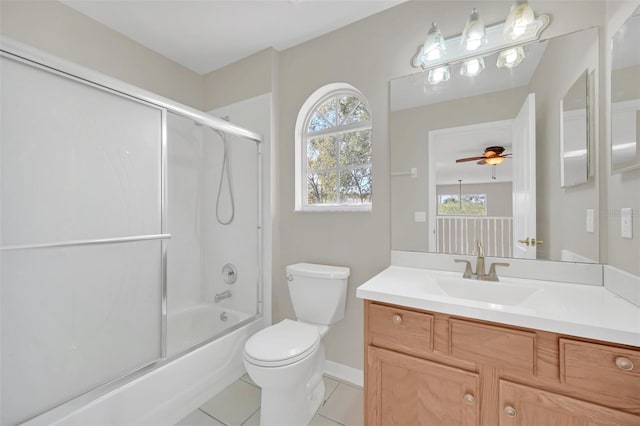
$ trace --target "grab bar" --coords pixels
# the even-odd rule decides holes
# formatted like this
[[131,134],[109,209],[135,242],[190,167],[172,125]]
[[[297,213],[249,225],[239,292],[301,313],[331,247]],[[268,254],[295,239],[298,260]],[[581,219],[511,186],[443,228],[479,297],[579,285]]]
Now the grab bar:
[[6,251],[15,250],[33,249],[48,248],[69,247],[83,246],[120,243],[155,240],[171,239],[171,234],[156,234],[154,235],[148,235],[125,237],[108,238],[100,239],[77,240],[58,242],[16,245],[0,247],[0,250]]

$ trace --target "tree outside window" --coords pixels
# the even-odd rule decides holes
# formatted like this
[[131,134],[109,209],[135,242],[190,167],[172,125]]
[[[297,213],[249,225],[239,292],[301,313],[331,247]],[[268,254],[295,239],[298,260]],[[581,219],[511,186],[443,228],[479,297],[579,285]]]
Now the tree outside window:
[[372,135],[370,114],[366,105],[358,94],[342,90],[325,96],[310,109],[302,137],[303,150],[306,162],[303,172],[307,184],[303,186],[304,207],[366,206],[371,205],[372,187],[371,162]]
[[448,216],[449,215],[464,215],[481,216],[487,214],[487,194],[462,194],[462,197],[458,194],[440,194],[438,197],[438,215]]

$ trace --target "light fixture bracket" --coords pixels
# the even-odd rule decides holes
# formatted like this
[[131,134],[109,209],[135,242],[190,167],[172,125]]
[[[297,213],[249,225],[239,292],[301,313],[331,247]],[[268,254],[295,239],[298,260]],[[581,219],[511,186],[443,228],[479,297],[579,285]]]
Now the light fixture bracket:
[[537,17],[532,24],[530,24],[526,32],[520,36],[517,40],[508,40],[504,38],[503,33],[505,22],[499,23],[486,28],[487,43],[472,51],[466,50],[460,43],[462,34],[449,38],[445,39],[446,55],[439,59],[431,61],[423,61],[423,44],[419,49],[412,61],[412,65],[417,68],[427,69],[464,60],[473,57],[482,56],[486,56],[501,50],[516,46],[539,39],[542,33],[548,26],[550,22],[550,17],[545,14]]

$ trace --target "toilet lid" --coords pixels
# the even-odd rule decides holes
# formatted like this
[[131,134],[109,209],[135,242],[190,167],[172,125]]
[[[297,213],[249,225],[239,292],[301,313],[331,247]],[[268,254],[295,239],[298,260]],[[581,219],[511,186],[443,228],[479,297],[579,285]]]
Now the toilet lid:
[[246,360],[256,365],[267,366],[278,366],[290,364],[304,358],[314,351],[319,346],[320,340],[320,336],[318,328],[311,325],[285,319],[279,323],[266,328],[251,336],[246,343],[244,352]]

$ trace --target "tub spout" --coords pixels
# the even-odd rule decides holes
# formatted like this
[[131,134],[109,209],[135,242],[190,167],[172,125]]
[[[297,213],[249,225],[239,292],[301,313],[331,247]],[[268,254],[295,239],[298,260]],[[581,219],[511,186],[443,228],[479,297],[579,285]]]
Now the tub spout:
[[232,295],[230,290],[226,290],[226,291],[220,293],[216,293],[214,297],[215,304],[216,303],[218,303],[223,300],[231,297]]

